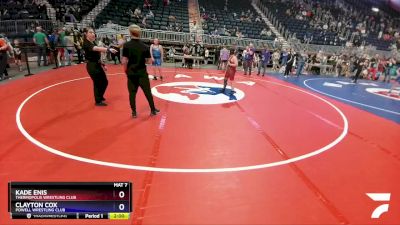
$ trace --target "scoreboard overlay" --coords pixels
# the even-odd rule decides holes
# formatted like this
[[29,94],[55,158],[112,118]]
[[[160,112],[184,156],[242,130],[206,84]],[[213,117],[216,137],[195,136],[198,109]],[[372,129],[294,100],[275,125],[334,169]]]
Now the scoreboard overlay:
[[128,182],[10,182],[8,186],[9,199],[8,210],[12,219],[129,219],[132,208],[132,183]]

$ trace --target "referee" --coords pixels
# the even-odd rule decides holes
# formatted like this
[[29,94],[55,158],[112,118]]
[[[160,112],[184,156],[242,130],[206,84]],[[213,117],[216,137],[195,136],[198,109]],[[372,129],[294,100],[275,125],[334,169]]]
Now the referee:
[[83,43],[83,48],[85,52],[85,57],[87,61],[86,68],[93,82],[94,95],[95,101],[95,106],[107,106],[105,102],[104,94],[108,85],[108,81],[105,72],[106,68],[104,63],[100,59],[101,57],[100,52],[108,52],[115,53],[117,50],[96,46],[95,42],[96,36],[94,31],[91,27],[84,30],[85,37]]
[[140,35],[141,31],[140,27],[136,25],[129,25],[129,31],[132,38],[129,42],[125,43],[123,47],[122,57],[122,63],[124,67],[124,70],[127,75],[127,83],[129,94],[130,104],[132,111],[132,117],[135,118],[137,117],[136,104],[136,94],[140,86],[143,91],[149,104],[151,111],[151,116],[157,115],[159,110],[155,108],[153,98],[150,87],[150,83],[147,72],[146,67],[146,63],[151,65],[151,57],[149,47],[139,40]]

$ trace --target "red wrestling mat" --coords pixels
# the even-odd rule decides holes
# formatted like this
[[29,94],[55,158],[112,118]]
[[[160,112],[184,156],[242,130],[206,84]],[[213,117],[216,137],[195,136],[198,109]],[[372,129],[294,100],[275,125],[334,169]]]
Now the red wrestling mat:
[[[400,150],[399,146],[400,130],[398,124],[271,77],[245,77],[238,71],[235,82],[236,95],[220,94],[223,74],[219,71],[163,68],[165,81],[151,81],[154,100],[161,113],[153,118],[149,116],[150,110],[142,92],[138,91],[137,100],[138,119],[131,119],[125,76],[120,66],[111,66],[108,72],[109,86],[106,93],[108,107],[95,107],[92,92],[92,84],[83,66],[76,66],[46,72],[0,86],[1,105],[0,120],[2,128],[0,158],[0,189],[1,203],[0,224],[289,224],[397,224],[400,220]],[[133,181],[134,211],[131,219],[126,221],[55,220],[11,220],[7,210],[7,184],[11,181]],[[391,193],[390,200],[382,202],[374,201],[365,193]],[[381,204],[389,204],[388,212],[371,219],[372,212]]]

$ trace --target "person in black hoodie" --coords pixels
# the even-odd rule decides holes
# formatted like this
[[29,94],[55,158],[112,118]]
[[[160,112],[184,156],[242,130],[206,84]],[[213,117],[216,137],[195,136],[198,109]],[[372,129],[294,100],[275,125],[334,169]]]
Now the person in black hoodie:
[[294,57],[292,49],[291,48],[287,57],[286,69],[285,70],[284,77],[287,77],[291,71],[292,69],[295,57]]

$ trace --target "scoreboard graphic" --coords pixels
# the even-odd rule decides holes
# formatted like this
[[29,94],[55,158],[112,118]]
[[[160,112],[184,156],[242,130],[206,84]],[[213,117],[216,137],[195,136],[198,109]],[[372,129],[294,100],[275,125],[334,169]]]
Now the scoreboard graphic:
[[128,182],[47,182],[10,182],[8,186],[9,198],[8,211],[13,219],[129,219],[132,208],[132,183]]

